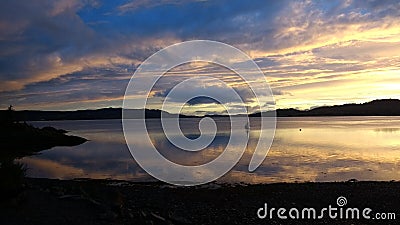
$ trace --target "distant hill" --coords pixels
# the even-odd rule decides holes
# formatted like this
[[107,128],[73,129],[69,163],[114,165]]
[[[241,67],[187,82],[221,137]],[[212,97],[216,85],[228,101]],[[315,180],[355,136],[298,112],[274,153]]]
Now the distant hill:
[[310,110],[304,111],[293,109],[277,109],[277,115],[282,117],[297,116],[400,116],[400,100],[396,99],[385,99],[383,100],[375,100],[367,103],[359,104],[349,104],[332,106],[328,106],[318,107]]
[[[314,116],[400,116],[400,100],[396,99],[385,99],[383,100],[375,100],[367,103],[359,104],[349,104],[333,106],[325,106],[303,111],[295,109],[278,109],[276,113],[278,117],[291,117]],[[104,109],[88,110],[64,111],[45,111],[33,110],[15,111],[15,116],[17,120],[22,121],[60,120],[81,120],[104,119],[121,119],[122,113],[122,108],[102,108]],[[160,110],[154,110],[146,109],[145,114],[147,118],[160,118],[162,111],[166,117],[171,117],[175,115]],[[130,109],[129,118],[136,119],[142,118],[142,110],[136,109]],[[6,110],[0,110],[0,117],[4,117],[7,112]],[[261,113],[250,114],[251,117],[259,117]],[[192,118],[196,116],[179,115],[180,117],[187,118]],[[227,117],[223,115],[213,115],[209,117]]]
[[[276,109],[276,117],[296,117],[319,116],[400,116],[400,100],[396,99],[383,99],[381,100],[374,100],[370,102],[359,104],[348,104],[332,106],[323,106],[308,110],[300,110],[291,108],[287,109]],[[251,117],[260,117],[262,113],[256,113],[248,115]],[[269,112],[264,112],[262,116],[270,116],[273,115]]]
[[[122,115],[122,108],[102,108],[104,109],[88,110],[64,111],[48,111],[32,110],[14,111],[15,120],[20,121],[37,121],[60,120],[77,120],[112,119],[121,119]],[[160,118],[162,112],[166,114],[163,115],[167,117],[171,117],[174,115],[160,110],[154,110],[146,109],[145,114],[145,118]],[[136,109],[130,109],[128,114],[130,119],[138,119],[142,118],[142,110]],[[2,109],[0,112],[0,117],[4,117],[8,111]],[[188,116],[180,115],[180,117],[186,117]]]

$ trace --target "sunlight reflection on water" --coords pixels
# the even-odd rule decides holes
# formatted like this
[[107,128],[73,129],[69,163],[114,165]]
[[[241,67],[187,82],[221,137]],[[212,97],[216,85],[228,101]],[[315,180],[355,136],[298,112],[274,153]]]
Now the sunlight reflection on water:
[[[231,172],[219,179],[220,182],[239,182],[258,183],[281,182],[328,181],[343,181],[351,179],[366,180],[400,180],[400,120],[396,117],[308,117],[306,118],[278,118],[276,135],[271,149],[264,163],[253,174],[247,171],[249,161],[254,149],[254,141],[259,131],[257,127],[257,120],[253,117],[251,122],[250,141],[243,157]],[[39,154],[21,159],[29,168],[28,175],[32,177],[40,177],[66,179],[77,178],[100,178],[121,179],[137,181],[154,181],[134,161],[126,146],[122,131],[120,120],[94,120],[90,121],[71,121],[31,122],[36,126],[52,126],[72,131],[69,133],[87,138],[91,141],[75,147],[57,147],[44,151]],[[165,138],[156,120],[147,121],[152,130],[150,134],[153,143],[162,154],[171,160],[188,165],[197,165],[210,161],[219,155],[224,149],[230,137],[228,119],[218,118],[217,123],[219,124],[217,136],[207,149],[197,152],[183,152],[176,148]],[[186,135],[195,135],[198,130],[196,126],[196,119],[186,119],[182,124]],[[136,144],[142,145],[139,139]],[[136,135],[134,130],[130,135]]]

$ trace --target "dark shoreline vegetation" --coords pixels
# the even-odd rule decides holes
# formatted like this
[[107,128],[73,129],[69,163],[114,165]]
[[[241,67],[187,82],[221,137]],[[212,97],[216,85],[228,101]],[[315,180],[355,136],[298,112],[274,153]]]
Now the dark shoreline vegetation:
[[14,161],[16,159],[35,154],[43,150],[49,149],[56,146],[73,146],[81,144],[88,141],[84,138],[70,135],[66,135],[67,131],[50,127],[37,128],[25,122],[19,122],[16,118],[15,113],[11,105],[1,118],[0,123],[0,199],[13,198],[21,194],[21,191],[23,186],[27,168],[24,165]]
[[57,129],[49,126],[41,128],[37,128],[31,125],[24,122],[25,123],[17,123],[3,124],[0,130],[0,149],[3,149],[0,153],[0,158],[17,158],[22,157],[28,155],[34,154],[39,151],[49,149],[56,146],[73,146],[81,144],[87,141],[85,138],[70,135],[66,135],[67,131],[61,129]]
[[[281,117],[296,117],[319,116],[400,116],[400,100],[396,99],[385,99],[381,100],[376,100],[361,104],[349,104],[334,106],[324,106],[302,111],[303,110],[291,109],[280,109],[276,110],[276,116]],[[103,108],[103,109],[69,111],[51,111],[29,110],[16,111],[15,114],[16,119],[20,121],[40,121],[63,120],[86,120],[109,119],[121,119],[122,112],[122,108]],[[167,117],[171,117],[175,115],[159,110],[155,110],[145,109],[145,118],[160,118],[162,113]],[[127,114],[128,118],[137,119],[143,118],[142,113],[143,110],[135,109],[130,109]],[[275,115],[274,112],[265,112],[250,114],[249,117],[255,117]],[[198,116],[178,115],[182,118],[195,118]],[[228,117],[225,115],[206,115],[210,117]],[[8,112],[1,109],[0,115],[1,117]]]
[[81,144],[88,141],[84,138],[70,135],[66,135],[67,131],[50,127],[37,128],[25,122],[2,122],[0,130],[0,158],[17,158],[33,154],[37,152],[57,146],[73,146]]

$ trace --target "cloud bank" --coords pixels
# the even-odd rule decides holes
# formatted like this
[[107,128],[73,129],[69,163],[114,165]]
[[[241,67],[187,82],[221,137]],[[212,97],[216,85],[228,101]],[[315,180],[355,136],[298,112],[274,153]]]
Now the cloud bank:
[[[6,0],[0,3],[0,105],[3,109],[9,104],[17,105],[17,109],[70,109],[121,106],[124,90],[132,74],[142,61],[158,50],[171,44],[186,40],[205,39],[220,41],[233,45],[250,55],[262,69],[275,94],[278,108],[308,108],[318,105],[341,104],[347,102],[363,102],[378,98],[400,98],[398,87],[400,83],[399,57],[400,47],[400,3],[396,1],[267,1],[257,0],[249,2],[241,1],[188,1],[172,0],[150,1],[146,0],[128,1],[73,0],[47,1],[43,0],[26,2]],[[188,66],[172,72],[155,91],[156,102],[162,99],[160,93],[165,92],[175,83],[187,77],[202,75],[211,75],[223,80],[239,90],[244,84],[235,76],[212,67]],[[199,99],[195,105],[206,111],[211,102]]]

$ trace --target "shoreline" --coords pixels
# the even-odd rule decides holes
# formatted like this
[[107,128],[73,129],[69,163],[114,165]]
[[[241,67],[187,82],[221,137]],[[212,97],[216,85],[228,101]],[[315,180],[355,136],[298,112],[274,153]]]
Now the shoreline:
[[[323,224],[377,224],[375,220],[335,220],[328,218],[313,220],[282,220],[278,218],[261,220],[257,216],[257,210],[266,203],[272,207],[300,208],[309,207],[322,208],[331,205],[336,206],[336,199],[340,196],[347,197],[348,207],[370,208],[375,212],[394,212],[400,220],[400,182],[370,181],[347,182],[301,183],[246,184],[224,184],[212,183],[199,186],[187,187],[179,187],[160,182],[133,182],[117,180],[94,180],[90,179],[60,180],[41,178],[26,178],[22,192],[17,198],[0,203],[0,220],[8,224],[157,224]],[[384,224],[398,224],[396,220],[384,220]]]

